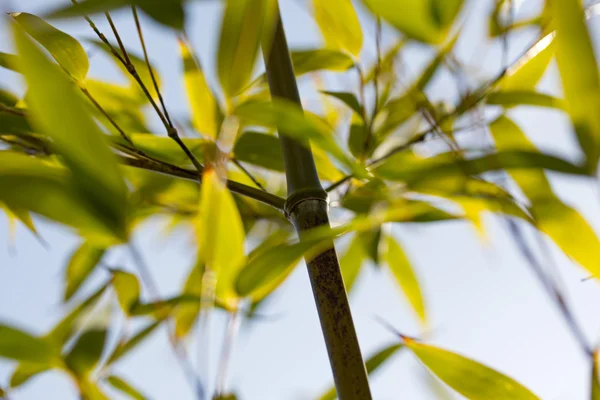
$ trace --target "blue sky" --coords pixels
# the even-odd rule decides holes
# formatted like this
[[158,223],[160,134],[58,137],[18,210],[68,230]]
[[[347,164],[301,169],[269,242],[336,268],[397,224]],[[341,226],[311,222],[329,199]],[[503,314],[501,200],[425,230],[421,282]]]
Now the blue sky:
[[[558,313],[538,284],[498,219],[490,216],[485,220],[489,240],[484,244],[472,228],[461,222],[427,226],[402,226],[394,228],[421,278],[432,323],[431,342],[481,361],[519,380],[545,400],[582,400],[589,397],[589,366]],[[263,311],[274,319],[245,325],[235,347],[228,387],[243,399],[312,399],[331,383],[331,375],[306,273],[300,265]],[[18,228],[14,247],[9,244],[7,219],[0,215],[0,323],[11,323],[34,332],[45,332],[61,315],[62,273],[69,253],[79,240],[64,229],[41,221],[39,225],[46,247],[22,227]],[[350,298],[363,353],[368,354],[396,339],[373,318],[379,315],[407,334],[419,333],[416,320],[388,271],[365,267]],[[165,329],[160,331],[135,353],[118,365],[116,370],[154,399],[194,399],[167,345]],[[149,221],[135,239],[150,266],[163,296],[174,294],[181,285],[194,254],[187,231],[181,230],[168,237],[161,236],[160,220]],[[373,398],[381,400],[402,398],[420,400],[439,399],[426,372],[409,353],[399,353],[372,378]],[[176,116],[187,115],[178,50],[173,33],[144,18],[151,57],[161,73],[166,101]],[[550,256],[556,261],[571,303],[589,341],[595,344],[600,330],[600,317],[597,311],[600,295],[596,281],[580,281],[588,275],[579,267],[574,265],[549,242]],[[527,108],[510,113],[538,146],[573,159],[579,155],[566,118],[558,113]],[[484,15],[491,9],[491,1],[471,1],[466,32],[459,43],[458,55],[483,76],[499,69],[500,48],[480,41],[487,29]],[[214,78],[215,45],[219,26],[220,8],[219,1],[191,2],[188,33],[210,77]],[[588,181],[554,176],[551,182],[564,200],[580,209],[598,233],[600,224],[597,189]],[[305,11],[304,0],[281,0],[284,22],[291,48],[317,46],[320,40],[318,30]],[[12,400],[69,400],[78,398],[70,382],[57,373],[43,374],[12,394]],[[68,0],[4,0],[0,6],[1,11],[25,11],[39,14]],[[212,321],[210,370],[203,374],[212,387],[225,319],[218,313]],[[110,62],[90,49],[91,76],[114,80],[122,79]],[[407,84],[432,53],[420,46],[412,46],[405,60]],[[433,99],[451,98],[454,88],[447,74],[439,74],[429,91]],[[122,12],[115,14],[115,21],[130,47],[138,46],[130,14]],[[92,37],[86,22],[56,23],[58,27],[78,37]],[[20,76],[0,69],[0,85],[23,91]],[[365,31],[365,54],[373,54],[373,23],[360,11]],[[0,18],[0,51],[12,51],[6,21]],[[547,91],[559,93],[555,68],[551,68],[541,85]],[[126,251],[118,249],[110,254],[109,263],[131,267]],[[515,56],[533,37],[525,33],[515,36],[510,55]],[[6,384],[13,364],[0,360],[0,385]],[[538,1],[525,0],[522,14],[534,10]],[[317,96],[303,89],[303,101],[309,105]],[[101,270],[87,286],[89,290],[103,278]],[[354,85],[354,81],[333,81],[336,87]],[[95,18],[101,30],[109,32],[101,17]],[[598,39],[599,29],[592,28],[594,39]],[[190,343],[191,352],[195,357],[194,343]]]

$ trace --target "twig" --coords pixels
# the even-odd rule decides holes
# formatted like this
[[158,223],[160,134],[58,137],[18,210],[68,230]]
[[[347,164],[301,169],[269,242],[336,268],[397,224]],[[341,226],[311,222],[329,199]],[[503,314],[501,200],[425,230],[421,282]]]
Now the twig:
[[4,105],[5,104],[0,104],[0,112],[4,112],[15,115],[20,116],[25,116],[25,111],[21,109]]
[[250,171],[238,160],[234,158],[231,158],[232,162],[259,188],[264,191],[267,191],[264,187]]
[[226,327],[225,337],[220,358],[217,378],[216,383],[215,396],[217,397],[225,395],[227,376],[235,339],[236,335],[237,335],[240,323],[240,319],[237,310],[230,314],[227,326]]

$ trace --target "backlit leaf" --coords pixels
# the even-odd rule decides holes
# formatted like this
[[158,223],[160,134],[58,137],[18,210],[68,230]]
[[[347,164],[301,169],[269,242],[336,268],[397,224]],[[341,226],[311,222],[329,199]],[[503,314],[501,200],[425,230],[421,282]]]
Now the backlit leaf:
[[199,62],[185,42],[179,41],[182,56],[184,72],[184,80],[191,113],[193,126],[197,131],[210,138],[216,139],[218,132],[217,115],[218,117],[218,106],[214,97],[212,91],[207,82],[204,72],[199,64]]
[[69,35],[55,28],[40,18],[34,15],[20,12],[10,14],[19,24],[23,29],[45,48],[56,61],[75,79],[82,82],[85,78],[89,69],[89,62],[85,51],[79,42]]
[[10,380],[10,388],[16,388],[26,383],[30,379],[35,376],[51,369],[53,365],[42,363],[43,364],[32,362],[21,362],[15,369],[12,374]]
[[304,74],[320,70],[325,70],[341,72],[346,71],[354,65],[354,62],[351,57],[344,53],[334,49],[311,49],[309,50],[295,50],[291,51],[291,56],[295,74],[296,76],[300,76]]
[[471,400],[502,400],[506,399],[525,400],[535,400],[539,399],[532,392],[514,380],[484,365],[452,352],[436,347],[407,339],[404,344],[411,350],[430,371],[449,386],[462,395]]
[[546,94],[533,91],[510,90],[503,90],[490,93],[486,98],[487,105],[499,105],[507,108],[522,105],[562,109],[565,107],[563,100]]
[[341,256],[339,260],[343,278],[347,293],[351,291],[358,276],[362,265],[366,257],[366,253],[359,235],[358,234],[353,237],[347,248],[345,253]]
[[32,362],[48,365],[57,361],[59,356],[59,349],[46,339],[42,338],[36,337],[26,332],[7,325],[0,325],[0,357],[19,361]]
[[65,361],[69,369],[79,377],[85,377],[89,375],[98,363],[103,352],[107,333],[105,329],[91,329],[82,333],[69,353],[65,356]]
[[[102,218],[111,229],[116,239],[123,241],[127,239],[126,213],[126,188],[115,158],[108,146],[103,134],[86,110],[75,85],[47,59],[41,51],[21,30],[15,26],[14,34],[20,59],[20,66],[28,84],[28,103],[33,120],[40,130],[52,138],[55,147],[70,169],[77,189],[85,199]],[[60,92],[60,97],[55,96]]]
[[387,251],[385,254],[385,259],[396,281],[404,293],[409,302],[423,324],[427,322],[426,310],[418,279],[411,265],[411,263],[404,251],[397,241],[391,235],[387,239]]
[[590,172],[595,174],[600,152],[600,115],[597,111],[600,107],[600,78],[598,72],[598,66],[590,36],[586,25],[585,16],[582,4],[579,0],[565,0],[559,1],[554,0],[547,2],[556,30],[555,48],[557,61],[568,111],[570,115],[580,145],[587,158]]
[[275,136],[258,132],[246,131],[239,138],[235,144],[233,152],[235,158],[241,161],[276,171],[284,172],[284,165],[283,156],[279,139]]
[[149,324],[144,328],[135,333],[132,337],[125,341],[120,342],[116,347],[113,352],[107,360],[107,364],[110,364],[116,362],[127,354],[136,347],[151,334],[152,334],[157,327],[163,322],[161,321],[156,321]]
[[313,0],[315,19],[324,38],[327,48],[342,49],[347,51],[357,57],[362,47],[363,37],[359,20],[351,0],[322,1],[318,0]]
[[[177,338],[183,338],[190,332],[199,314],[201,306],[201,301],[190,302],[180,305],[175,311],[174,317],[175,325],[175,334]],[[196,296],[199,298],[202,296],[204,271],[204,268],[196,262],[192,267],[183,287],[182,293],[188,295]]]
[[130,398],[137,400],[144,400],[147,398],[142,395],[139,391],[132,386],[121,378],[114,375],[112,375],[107,378],[107,382],[116,389],[127,395]]
[[115,290],[119,304],[126,315],[129,315],[133,306],[140,302],[141,286],[136,276],[127,272],[119,270],[112,270],[112,284]]
[[554,55],[555,47],[553,43],[554,38],[554,34],[549,34],[544,37],[530,50],[525,55],[519,59],[517,63],[509,68],[496,86],[499,91],[532,91],[545,73]]
[[336,98],[340,100],[349,107],[360,116],[362,116],[362,109],[360,104],[357,98],[353,93],[347,92],[322,91],[322,93]]
[[97,247],[88,242],[84,242],[73,252],[71,256],[65,272],[65,280],[66,284],[64,296],[63,297],[64,301],[68,301],[76,292],[99,262],[104,254],[105,250]]

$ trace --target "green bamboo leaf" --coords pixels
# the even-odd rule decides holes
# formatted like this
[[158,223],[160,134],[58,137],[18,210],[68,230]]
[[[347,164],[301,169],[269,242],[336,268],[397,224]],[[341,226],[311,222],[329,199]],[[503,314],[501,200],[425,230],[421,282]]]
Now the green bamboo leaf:
[[[181,304],[175,311],[173,318],[175,322],[175,336],[178,338],[182,338],[188,335],[197,319],[200,311],[200,301]],[[196,262],[192,267],[184,285],[182,292],[182,294],[196,296],[200,299],[202,295],[202,291],[204,272],[204,267]]]
[[237,298],[234,286],[236,277],[245,260],[244,248],[245,234],[239,211],[231,194],[225,187],[214,170],[204,171],[200,203],[196,224],[199,249],[199,263],[214,271],[217,277],[216,296],[227,302],[234,302]]
[[83,242],[71,255],[69,262],[65,271],[65,280],[66,284],[64,296],[63,297],[64,301],[68,301],[76,292],[100,261],[104,254],[105,249],[99,248],[88,242]]
[[342,49],[358,57],[362,47],[363,39],[362,31],[358,17],[350,0],[325,1],[313,0],[313,5],[316,21],[323,37],[328,48],[338,49]]
[[283,156],[279,140],[276,136],[258,132],[246,131],[239,138],[235,143],[233,152],[234,156],[237,160],[245,162],[279,172],[284,172],[284,167]]
[[110,400],[106,394],[102,391],[96,382],[86,378],[79,378],[78,383],[80,393],[83,400]]
[[[592,228],[579,212],[556,197],[544,172],[540,170],[515,170],[510,172],[511,176],[531,202],[530,210],[537,223],[537,228],[548,235],[557,245],[564,252],[588,271],[595,277],[600,277],[600,264],[594,254],[600,250],[600,241]],[[500,117],[490,125],[490,131],[499,150],[516,150],[537,151],[535,147],[515,123],[506,117]],[[577,236],[571,233],[577,231]]]
[[59,348],[55,347],[52,343],[44,338],[36,337],[26,332],[7,325],[0,324],[0,357],[20,361],[31,362],[48,365],[56,363],[59,358]]
[[112,278],[111,282],[116,293],[119,304],[126,315],[130,314],[134,306],[140,302],[141,286],[137,277],[130,273],[119,270],[112,270]]
[[185,17],[182,0],[164,0],[160,1],[152,0],[82,0],[74,4],[61,7],[49,13],[48,18],[70,18],[83,16],[96,13],[109,11],[135,5],[139,7],[151,17],[158,22],[164,25],[177,29],[181,29],[184,27]]
[[304,112],[291,102],[282,100],[271,103],[261,102],[245,103],[236,108],[235,113],[241,120],[248,124],[253,124],[273,128],[279,128],[280,132],[306,144],[309,139],[313,145],[323,150],[348,167],[356,174],[364,176],[364,168],[359,165],[347,154],[340,148],[333,136],[332,128],[318,116],[309,112]]
[[121,378],[114,375],[111,375],[106,379],[108,383],[116,389],[127,395],[129,397],[136,400],[144,400],[147,398],[143,395],[135,388]]
[[11,54],[0,52],[0,67],[10,70],[14,72],[20,72],[18,65],[19,65],[18,56]]
[[63,69],[77,81],[83,81],[85,78],[89,69],[89,62],[86,52],[78,41],[69,35],[55,28],[37,16],[22,12],[10,14],[21,27],[48,51],[50,55],[54,58]]
[[564,109],[565,105],[563,100],[546,94],[533,91],[523,90],[504,90],[490,93],[486,98],[487,105],[499,105],[508,108],[520,105],[525,105],[550,108]]
[[16,388],[26,383],[28,380],[37,375],[46,372],[52,368],[51,364],[28,362],[20,362],[17,366],[13,372],[10,379],[10,388]]
[[17,96],[13,93],[11,91],[0,88],[0,104],[3,104],[8,106],[13,107],[16,105],[19,100]]
[[[82,235],[95,243],[108,245],[114,242],[114,236],[111,229],[101,215],[99,216],[86,199],[82,198],[81,192],[75,187],[67,170],[23,154],[7,151],[0,151],[0,189],[0,201],[6,204],[12,209],[27,210],[74,228]],[[19,191],[15,191],[14,187],[19,187]]]
[[258,53],[263,27],[270,3],[268,0],[227,0],[222,20],[217,61],[219,82],[228,98],[232,98],[248,85],[253,71]]
[[580,0],[568,0],[558,1],[554,0],[546,3],[556,29],[556,58],[560,74],[567,107],[580,145],[587,159],[590,173],[595,173],[600,153],[600,115],[598,111],[600,107],[600,80],[598,72],[598,66],[590,36],[586,25],[584,9]]
[[553,43],[554,38],[554,34],[549,34],[541,40],[530,50],[513,66],[507,70],[505,75],[500,80],[495,87],[501,91],[533,91],[545,73],[554,55],[555,47]]
[[[392,356],[398,351],[404,347],[402,344],[394,344],[385,347],[378,351],[373,355],[366,360],[365,365],[367,372],[369,376],[373,373]],[[324,394],[318,400],[335,400],[337,397],[337,393],[335,387],[332,387]]]
[[360,235],[356,233],[348,246],[345,253],[341,256],[339,261],[346,290],[349,294],[352,289],[360,272],[360,270],[366,258],[366,254]]
[[[128,135],[136,147],[151,156],[165,162],[183,167],[191,165],[189,158],[177,143],[167,136],[156,136],[151,134],[141,133],[134,133]],[[210,142],[205,139],[189,138],[181,138],[188,148],[196,157],[201,163],[204,159],[204,152]],[[125,144],[125,141],[119,136],[114,139],[117,143]]]
[[431,372],[457,392],[471,400],[502,400],[506,399],[525,400],[535,400],[539,399],[532,392],[514,380],[484,365],[455,353],[433,346],[406,339],[404,345],[410,349]]
[[103,352],[107,333],[106,329],[91,329],[82,333],[73,347],[70,352],[66,355],[65,360],[67,366],[77,377],[84,378],[89,375],[99,362]]
[[128,340],[120,342],[116,347],[113,352],[108,358],[106,364],[109,365],[116,362],[126,355],[134,349],[150,335],[154,332],[154,330],[164,321],[157,321],[149,323],[145,328],[141,329],[130,338]]
[[218,105],[198,60],[194,56],[191,50],[184,41],[179,42],[183,62],[184,74],[184,80],[192,117],[192,124],[197,131],[214,140],[217,138],[219,128],[217,119],[219,114],[218,111]]
[[598,362],[598,352],[596,351],[593,356],[593,364],[591,374],[591,400],[600,400],[600,386]]
[[537,152],[518,150],[511,150],[490,154],[475,158],[456,160],[454,153],[444,153],[428,158],[417,158],[414,154],[400,153],[392,156],[373,170],[376,175],[387,179],[405,181],[409,183],[420,182],[421,185],[425,180],[438,179],[451,176],[476,175],[491,171],[502,170],[545,169],[575,175],[588,175],[587,168],[572,164],[562,159]]
[[362,158],[367,154],[371,154],[375,147],[376,141],[374,140],[368,140],[370,134],[368,128],[363,120],[354,113],[350,121],[350,125],[348,137],[348,147],[353,156],[359,159]]
[[14,34],[20,59],[20,65],[29,87],[28,102],[34,123],[43,132],[52,138],[55,147],[70,170],[77,189],[110,229],[118,241],[125,241],[128,235],[126,221],[126,188],[115,157],[109,148],[102,132],[87,112],[84,105],[80,100],[79,93],[73,82],[54,66],[29,38],[15,25]]
[[387,239],[387,251],[384,256],[387,264],[400,287],[417,315],[422,323],[427,323],[426,308],[418,279],[414,271],[408,258],[399,243],[391,235]]
[[304,74],[320,70],[325,70],[337,72],[342,72],[346,71],[354,65],[354,61],[346,54],[340,51],[333,49],[318,49],[296,50],[291,51],[291,56],[295,74],[296,76],[300,76]]
[[431,3],[432,12],[434,19],[441,30],[445,29],[449,27],[453,24],[463,5],[464,0],[432,0]]
[[338,99],[349,107],[360,116],[363,114],[361,105],[357,98],[353,93],[349,92],[322,91],[320,92],[324,94]]

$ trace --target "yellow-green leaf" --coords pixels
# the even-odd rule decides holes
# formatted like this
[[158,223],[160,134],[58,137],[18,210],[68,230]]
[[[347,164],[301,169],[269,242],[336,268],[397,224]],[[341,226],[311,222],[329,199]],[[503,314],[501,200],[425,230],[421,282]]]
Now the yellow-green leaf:
[[195,129],[207,137],[212,139],[216,139],[218,132],[218,106],[199,62],[185,42],[179,41],[183,63],[184,73],[184,80],[192,118],[192,123]]
[[590,173],[595,173],[600,153],[600,101],[600,80],[597,61],[595,56],[592,42],[586,25],[584,9],[580,0],[553,0],[547,2],[556,30],[556,57],[568,110],[580,145],[587,158]]
[[99,248],[88,242],[84,242],[73,252],[65,271],[65,280],[66,284],[64,296],[63,297],[64,301],[68,301],[76,292],[96,266],[100,261],[106,249]]
[[75,80],[82,81],[84,80],[89,69],[89,63],[86,52],[78,41],[69,35],[55,28],[37,16],[22,12],[10,14],[19,24],[22,28],[46,49],[50,54]]
[[284,165],[283,156],[279,140],[276,136],[258,132],[247,131],[243,133],[236,142],[234,148],[233,152],[236,159],[276,171],[284,172]]
[[315,19],[328,48],[339,49],[345,50],[357,57],[361,51],[363,40],[362,32],[359,20],[351,0],[343,0],[329,1],[313,0]]
[[291,51],[291,56],[295,74],[297,76],[312,72],[319,70],[324,70],[340,72],[346,71],[354,65],[354,61],[346,54],[337,50],[323,48],[325,49],[295,50]]
[[119,270],[113,270],[112,284],[115,290],[119,304],[126,315],[129,315],[134,305],[138,304],[140,300],[141,290],[140,284],[136,276],[127,272]]
[[126,188],[114,154],[110,150],[103,134],[90,115],[81,101],[76,87],[72,81],[50,62],[38,47],[15,24],[14,35],[19,55],[20,66],[28,85],[28,103],[33,121],[40,131],[51,137],[55,148],[71,171],[72,178],[81,197],[86,200],[112,231],[116,240],[125,241],[128,236],[126,220]]
[[563,100],[550,95],[534,91],[524,90],[502,90],[500,91],[492,92],[485,98],[488,105],[499,105],[508,108],[520,105],[524,105],[549,108],[564,109],[565,107]]
[[132,350],[151,334],[163,321],[156,321],[148,324],[145,328],[141,329],[130,338],[128,340],[120,342],[116,347],[113,352],[108,358],[107,365],[111,364],[117,361],[127,354]]
[[127,395],[130,398],[137,400],[143,400],[147,399],[139,391],[121,378],[114,375],[112,375],[107,378],[107,382],[116,389]]
[[366,258],[366,254],[360,235],[356,234],[349,244],[345,253],[341,256],[339,261],[345,286],[348,293],[351,291],[358,276],[362,265]]
[[249,82],[255,65],[263,28],[270,4],[270,0],[227,0],[222,20],[217,61],[219,81],[227,97],[232,98],[241,91]]
[[41,364],[50,365],[58,360],[60,349],[44,338],[36,337],[26,332],[7,325],[0,324],[0,357],[20,361],[32,362]]
[[32,362],[21,362],[15,369],[12,374],[10,380],[10,388],[16,388],[24,384],[30,379],[35,376],[51,369],[53,365],[47,364],[43,364]]
[[425,304],[418,279],[414,271],[408,258],[402,248],[392,235],[387,238],[387,251],[385,255],[385,259],[393,275],[421,322],[426,323],[427,319]]
[[554,34],[549,34],[544,37],[522,57],[519,60],[514,66],[511,66],[497,84],[496,88],[502,91],[525,90],[533,90],[546,71],[554,55],[555,47],[553,43],[554,38]]
[[[175,311],[174,317],[175,325],[175,334],[177,338],[183,338],[190,332],[199,314],[201,305],[201,301],[190,302],[180,305]],[[192,267],[186,280],[182,292],[183,294],[188,295],[197,296],[199,299],[202,295],[203,287],[204,268],[196,262]]]
[[200,204],[196,223],[199,248],[199,263],[205,265],[213,271],[217,277],[216,295],[227,302],[238,298],[234,288],[235,279],[244,262],[245,257],[244,250],[245,233],[240,215],[232,195],[226,188],[214,170],[208,170],[203,175]]
[[410,349],[431,372],[457,392],[471,400],[504,400],[508,399],[521,400],[539,400],[536,395],[516,381],[484,365],[455,353],[433,346],[406,339],[404,345]]
[[82,333],[73,347],[65,358],[65,362],[70,370],[79,377],[87,377],[98,363],[103,352],[107,333],[106,329],[91,329]]
[[598,364],[598,352],[596,351],[593,356],[593,364],[591,374],[591,400],[600,400],[600,383],[598,369],[599,371]]

